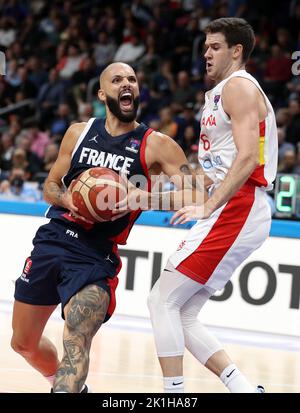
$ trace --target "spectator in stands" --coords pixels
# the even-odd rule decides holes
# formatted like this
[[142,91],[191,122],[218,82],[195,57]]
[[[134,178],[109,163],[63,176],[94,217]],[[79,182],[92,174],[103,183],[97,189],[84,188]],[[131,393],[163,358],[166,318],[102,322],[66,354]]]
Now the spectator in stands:
[[196,94],[196,98],[195,96],[196,101],[194,107],[195,114],[195,118],[199,123],[201,120],[202,114],[205,103],[205,93],[203,90],[199,90]]
[[108,35],[105,31],[101,31],[98,36],[98,41],[94,46],[94,51],[93,53],[96,65],[100,73],[108,64],[112,63],[116,50],[116,45],[114,41],[108,37]]
[[169,136],[174,139],[176,139],[178,134],[179,126],[177,122],[175,121],[173,113],[171,108],[169,107],[163,107],[159,112],[159,117],[160,121],[158,129],[160,132]]
[[95,66],[94,59],[87,57],[84,58],[78,71],[75,72],[72,77],[72,93],[77,105],[77,107],[81,104],[87,100],[87,88],[90,80],[97,77],[97,72]]
[[59,149],[57,144],[53,143],[49,143],[45,149],[45,154],[43,162],[43,172],[47,172],[48,173],[53,165],[57,158]]
[[48,76],[47,71],[42,68],[41,60],[36,56],[31,56],[33,57],[30,57],[26,66],[29,74],[28,75],[29,80],[34,84],[37,90],[39,90],[42,86],[44,84],[48,81]]
[[50,122],[54,115],[54,111],[58,108],[59,104],[63,103],[66,99],[65,94],[65,87],[60,79],[59,80],[58,72],[54,67],[49,74],[49,81],[42,86],[40,90],[37,98],[39,117],[40,123],[45,127],[49,126]]
[[193,126],[189,125],[187,125],[184,130],[183,140],[182,145],[181,145],[185,153],[187,158],[188,158],[192,151],[192,147],[196,144],[199,138],[199,135],[196,134],[194,129]]
[[21,79],[18,72],[18,63],[16,59],[12,59],[8,62],[7,66],[5,80],[11,87],[15,88],[19,87],[21,83]]
[[199,138],[200,132],[200,123],[195,119],[194,104],[193,102],[188,102],[184,105],[184,109],[182,113],[178,116],[177,120],[180,125],[180,129],[179,134],[180,136],[184,136],[185,130],[190,125],[193,129],[193,133],[195,138]]
[[52,122],[50,126],[50,129],[51,135],[56,135],[60,141],[68,128],[71,122],[70,109],[68,105],[63,103],[64,104],[60,104],[58,108],[57,115]]
[[78,121],[81,122],[86,122],[92,117],[94,117],[93,111],[93,107],[91,103],[87,103],[83,102],[84,103],[79,104],[78,109]]
[[286,152],[287,151],[293,151],[295,150],[295,146],[292,144],[285,141],[286,137],[286,130],[284,127],[280,126],[279,125],[277,129],[278,133],[278,146],[279,144],[278,151],[278,158],[279,164],[281,164],[283,159]]
[[29,138],[31,143],[30,148],[31,151],[41,160],[43,159],[45,151],[45,148],[48,144],[50,140],[48,133],[40,130],[37,125],[33,126],[29,129]]
[[25,99],[35,98],[36,97],[38,92],[37,88],[33,82],[29,79],[29,75],[26,66],[22,66],[18,68],[18,76],[20,77],[21,81],[20,86],[19,84],[15,91],[21,91],[23,94]]
[[32,146],[32,142],[30,136],[30,132],[25,130],[20,133],[16,139],[16,143],[15,148],[17,149],[21,149],[25,152],[29,167],[32,179],[34,180],[34,175],[40,171],[42,167],[42,159],[35,152],[31,150]]
[[137,34],[133,33],[135,34],[132,34],[129,41],[125,43],[122,43],[117,50],[113,59],[114,63],[115,62],[121,61],[136,67],[136,61],[144,54],[145,50],[145,45],[142,43]]
[[143,121],[147,116],[149,112],[148,109],[149,103],[151,98],[150,95],[150,91],[146,81],[145,74],[143,70],[139,70],[135,72],[137,73],[136,74],[139,86],[140,94],[140,103],[138,111],[138,116],[141,121]]
[[23,201],[28,201],[35,202],[41,200],[41,192],[36,185],[26,182],[28,179],[28,175],[23,168],[15,167],[9,173],[8,179],[1,182],[0,185],[0,199],[5,199]]
[[9,133],[8,132],[4,132],[1,137],[0,140],[0,169],[4,171],[9,171],[11,167],[11,163],[12,157],[14,150],[14,143],[13,136]]
[[[23,149],[19,148],[15,148],[13,151],[12,155],[11,164],[11,169],[18,168],[18,169],[22,169],[25,171],[27,171],[29,166],[29,163],[26,155],[26,151]],[[30,173],[29,175],[25,175],[29,178],[31,178]]]
[[63,56],[58,63],[56,67],[57,70],[61,79],[65,79],[67,80],[71,78],[74,73],[80,69],[82,62],[84,58],[84,54],[80,53],[80,50],[77,44],[72,44],[68,47],[67,52],[67,56]]
[[286,131],[286,141],[294,144],[295,146],[299,141],[300,143],[300,98],[295,98],[297,99],[291,99],[289,102],[289,112],[291,117]]
[[285,83],[289,81],[291,77],[291,59],[285,55],[283,51],[279,45],[277,43],[271,47],[271,56],[268,60],[266,64],[266,68],[264,78],[264,88],[269,96],[274,103],[274,99],[278,97],[282,99],[284,94],[284,87]]
[[8,47],[15,41],[17,34],[16,24],[15,19],[2,16],[0,19],[0,46]]
[[193,87],[191,86],[190,82],[190,78],[188,72],[184,71],[180,71],[177,75],[177,84],[175,90],[173,94],[173,100],[174,104],[173,106],[175,113],[179,113],[183,111],[186,103],[189,102],[194,102],[195,98],[195,91]]
[[294,75],[290,81],[291,82],[288,82],[286,86],[288,90],[290,93],[289,99],[294,99],[298,97],[300,97],[300,76],[298,75],[295,76]]
[[159,109],[163,106],[169,105],[172,100],[172,94],[176,87],[174,75],[172,71],[172,65],[171,60],[162,60],[159,69],[151,76],[150,81],[151,96],[153,101],[153,106],[155,106]]
[[143,56],[139,59],[138,66],[145,74],[146,79],[150,79],[151,75],[158,69],[159,63],[160,58],[157,52],[157,48],[155,36],[152,34],[148,34],[146,37],[145,43],[146,47],[146,50]]
[[295,149],[290,149],[285,151],[282,161],[279,165],[278,168],[278,172],[287,174],[291,174],[295,173],[295,169],[297,164],[297,159]]

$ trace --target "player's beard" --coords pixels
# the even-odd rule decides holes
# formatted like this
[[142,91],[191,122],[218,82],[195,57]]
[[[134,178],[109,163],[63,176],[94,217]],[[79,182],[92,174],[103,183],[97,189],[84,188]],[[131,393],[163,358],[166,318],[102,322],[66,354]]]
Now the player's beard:
[[133,101],[133,110],[128,112],[122,112],[120,108],[118,100],[111,97],[112,96],[106,95],[106,103],[108,107],[111,112],[116,118],[122,122],[126,123],[130,123],[136,119],[139,103],[140,98],[138,95]]

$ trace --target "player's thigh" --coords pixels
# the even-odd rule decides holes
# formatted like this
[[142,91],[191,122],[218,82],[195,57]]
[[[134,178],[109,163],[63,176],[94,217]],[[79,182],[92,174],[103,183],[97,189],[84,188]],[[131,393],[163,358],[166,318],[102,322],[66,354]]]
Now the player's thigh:
[[25,303],[15,300],[13,310],[12,324],[13,332],[13,341],[17,343],[23,344],[27,346],[30,345],[36,345],[39,341],[44,329],[47,322],[49,318],[55,309],[57,305],[46,306],[38,305],[34,305]]

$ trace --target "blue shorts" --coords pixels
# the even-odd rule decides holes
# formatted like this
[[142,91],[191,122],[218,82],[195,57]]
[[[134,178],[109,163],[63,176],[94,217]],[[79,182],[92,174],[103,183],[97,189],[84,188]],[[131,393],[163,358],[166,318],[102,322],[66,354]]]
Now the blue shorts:
[[62,317],[64,307],[73,296],[86,285],[95,284],[106,290],[111,298],[106,320],[111,316],[115,307],[115,291],[118,281],[117,274],[120,270],[121,264],[117,251],[116,244],[109,240],[98,242],[90,238],[86,230],[57,221],[51,220],[50,222],[40,227],[33,240],[34,249],[26,260],[21,276],[17,279],[15,287],[15,299],[22,302],[35,305],[53,305],[62,304]]

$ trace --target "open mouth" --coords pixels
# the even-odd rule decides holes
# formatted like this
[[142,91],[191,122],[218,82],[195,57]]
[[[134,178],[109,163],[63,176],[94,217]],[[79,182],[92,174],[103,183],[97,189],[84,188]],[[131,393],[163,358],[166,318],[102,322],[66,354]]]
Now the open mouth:
[[208,70],[212,68],[212,63],[207,62],[206,65],[206,69]]
[[119,97],[119,100],[120,108],[125,111],[131,111],[133,108],[133,96],[132,92],[126,91],[127,92],[122,92]]

